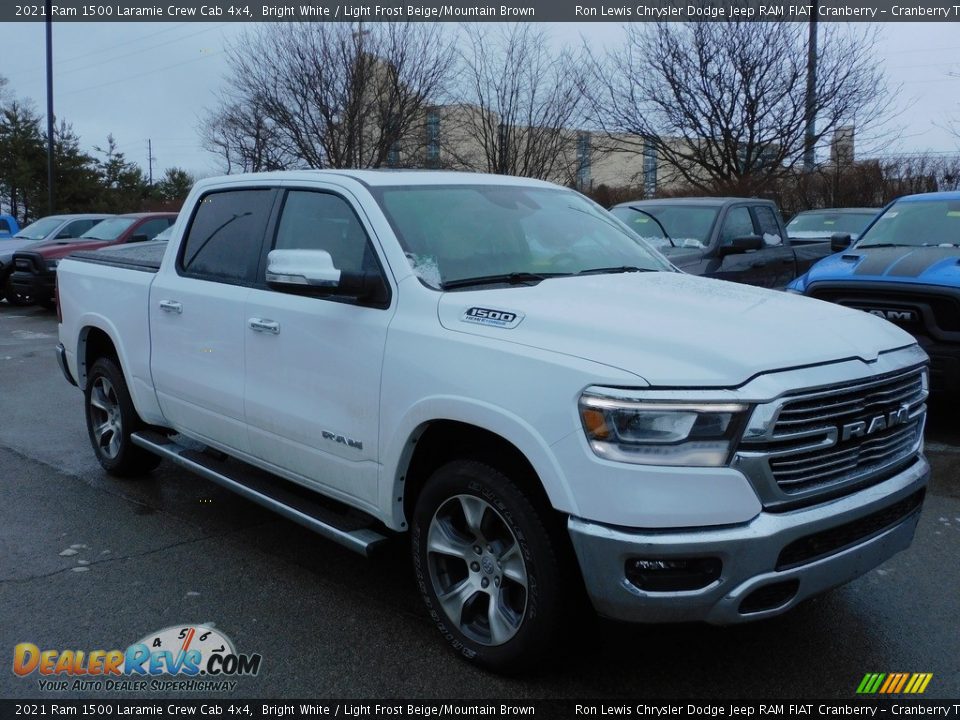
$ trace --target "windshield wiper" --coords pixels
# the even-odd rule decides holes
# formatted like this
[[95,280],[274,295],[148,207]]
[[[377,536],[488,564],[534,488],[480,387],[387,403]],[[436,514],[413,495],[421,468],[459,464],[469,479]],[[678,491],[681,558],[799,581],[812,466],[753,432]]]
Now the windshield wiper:
[[656,272],[656,270],[649,268],[641,268],[634,266],[620,266],[593,268],[580,271],[575,274],[582,275],[608,274],[642,272]]
[[876,244],[865,244],[856,246],[849,249],[879,248],[884,247],[919,247],[913,244],[901,243],[878,243]]
[[510,273],[457,279],[443,282],[440,287],[445,290],[492,284],[525,285],[535,285],[547,278],[568,275],[570,273],[544,273],[540,274],[527,272],[516,272]]
[[635,206],[629,206],[631,210],[644,214],[654,221],[660,229],[664,236],[669,242],[671,247],[677,247],[672,238],[666,230],[663,224],[653,214]]

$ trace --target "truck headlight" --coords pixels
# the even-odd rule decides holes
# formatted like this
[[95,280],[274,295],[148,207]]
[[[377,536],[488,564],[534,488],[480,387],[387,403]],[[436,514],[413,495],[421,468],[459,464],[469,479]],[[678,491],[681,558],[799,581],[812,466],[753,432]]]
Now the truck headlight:
[[728,463],[731,452],[743,429],[748,408],[745,404],[724,402],[704,403],[653,401],[637,401],[584,393],[579,402],[580,416],[589,444],[596,455],[608,460],[641,464],[679,466],[722,466]]
[[56,270],[57,267],[59,263],[59,260],[53,259],[55,260],[49,260],[46,262],[46,266],[48,270]]

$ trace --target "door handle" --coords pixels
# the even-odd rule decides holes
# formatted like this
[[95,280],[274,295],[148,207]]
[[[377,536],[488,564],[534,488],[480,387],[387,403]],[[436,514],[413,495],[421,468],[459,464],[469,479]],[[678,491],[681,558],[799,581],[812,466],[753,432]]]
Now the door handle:
[[768,266],[769,262],[765,260],[755,260],[750,263],[750,268],[762,268]]
[[183,313],[182,312],[182,304],[179,302],[168,300],[160,300],[159,305],[160,309],[166,312],[171,312],[179,314]]
[[280,333],[280,324],[274,321],[258,318],[249,318],[248,323],[249,327],[256,332],[264,332],[276,335]]

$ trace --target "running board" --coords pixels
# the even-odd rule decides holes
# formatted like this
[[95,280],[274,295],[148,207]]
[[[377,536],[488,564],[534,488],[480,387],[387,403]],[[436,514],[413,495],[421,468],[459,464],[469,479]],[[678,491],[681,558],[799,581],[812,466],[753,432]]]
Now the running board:
[[145,429],[130,436],[134,444],[191,471],[312,530],[320,535],[360,554],[369,557],[388,538],[373,527],[376,522],[373,518],[334,501],[318,495],[312,491],[237,460],[223,460],[216,456],[190,448],[159,432]]

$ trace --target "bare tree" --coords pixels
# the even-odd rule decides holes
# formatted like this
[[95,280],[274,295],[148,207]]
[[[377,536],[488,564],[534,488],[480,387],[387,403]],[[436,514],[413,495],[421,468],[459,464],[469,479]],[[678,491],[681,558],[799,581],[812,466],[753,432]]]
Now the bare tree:
[[[591,56],[590,71],[581,85],[590,102],[591,121],[622,144],[633,142],[638,152],[650,145],[661,159],[676,172],[678,179],[702,192],[755,192],[777,177],[788,173],[803,159],[805,119],[806,26],[802,23],[729,21],[702,23],[650,23],[628,26],[625,47],[611,49],[605,56]],[[815,102],[817,144],[832,136],[838,128],[854,123],[861,143],[892,117],[894,92],[889,92],[873,52],[877,39],[876,29],[851,29],[828,23],[822,30]]]
[[960,185],[960,155],[948,155],[929,153],[911,153],[850,163],[823,163],[812,173],[796,172],[771,185],[768,193],[788,213],[811,208],[836,207],[881,207],[901,195],[959,189]]
[[583,98],[576,82],[576,60],[569,51],[551,53],[548,36],[528,23],[496,28],[475,24],[464,26],[463,31],[468,40],[460,56],[459,90],[456,94],[457,105],[447,110],[452,130],[442,132],[442,147],[454,165],[480,171],[570,182],[576,173],[578,133],[572,127],[579,119]]
[[227,175],[236,171],[253,172],[296,168],[301,164],[283,135],[263,113],[258,104],[235,101],[225,97],[218,109],[210,113],[201,123],[200,130],[204,148],[222,158]]
[[311,167],[377,167],[385,164],[403,143],[420,142],[424,108],[440,96],[452,66],[453,50],[438,24],[414,23],[379,23],[368,27],[339,23],[301,23],[264,26],[246,33],[229,51],[230,77],[222,104],[208,120],[207,146],[225,158],[226,162],[250,169],[307,165]]

